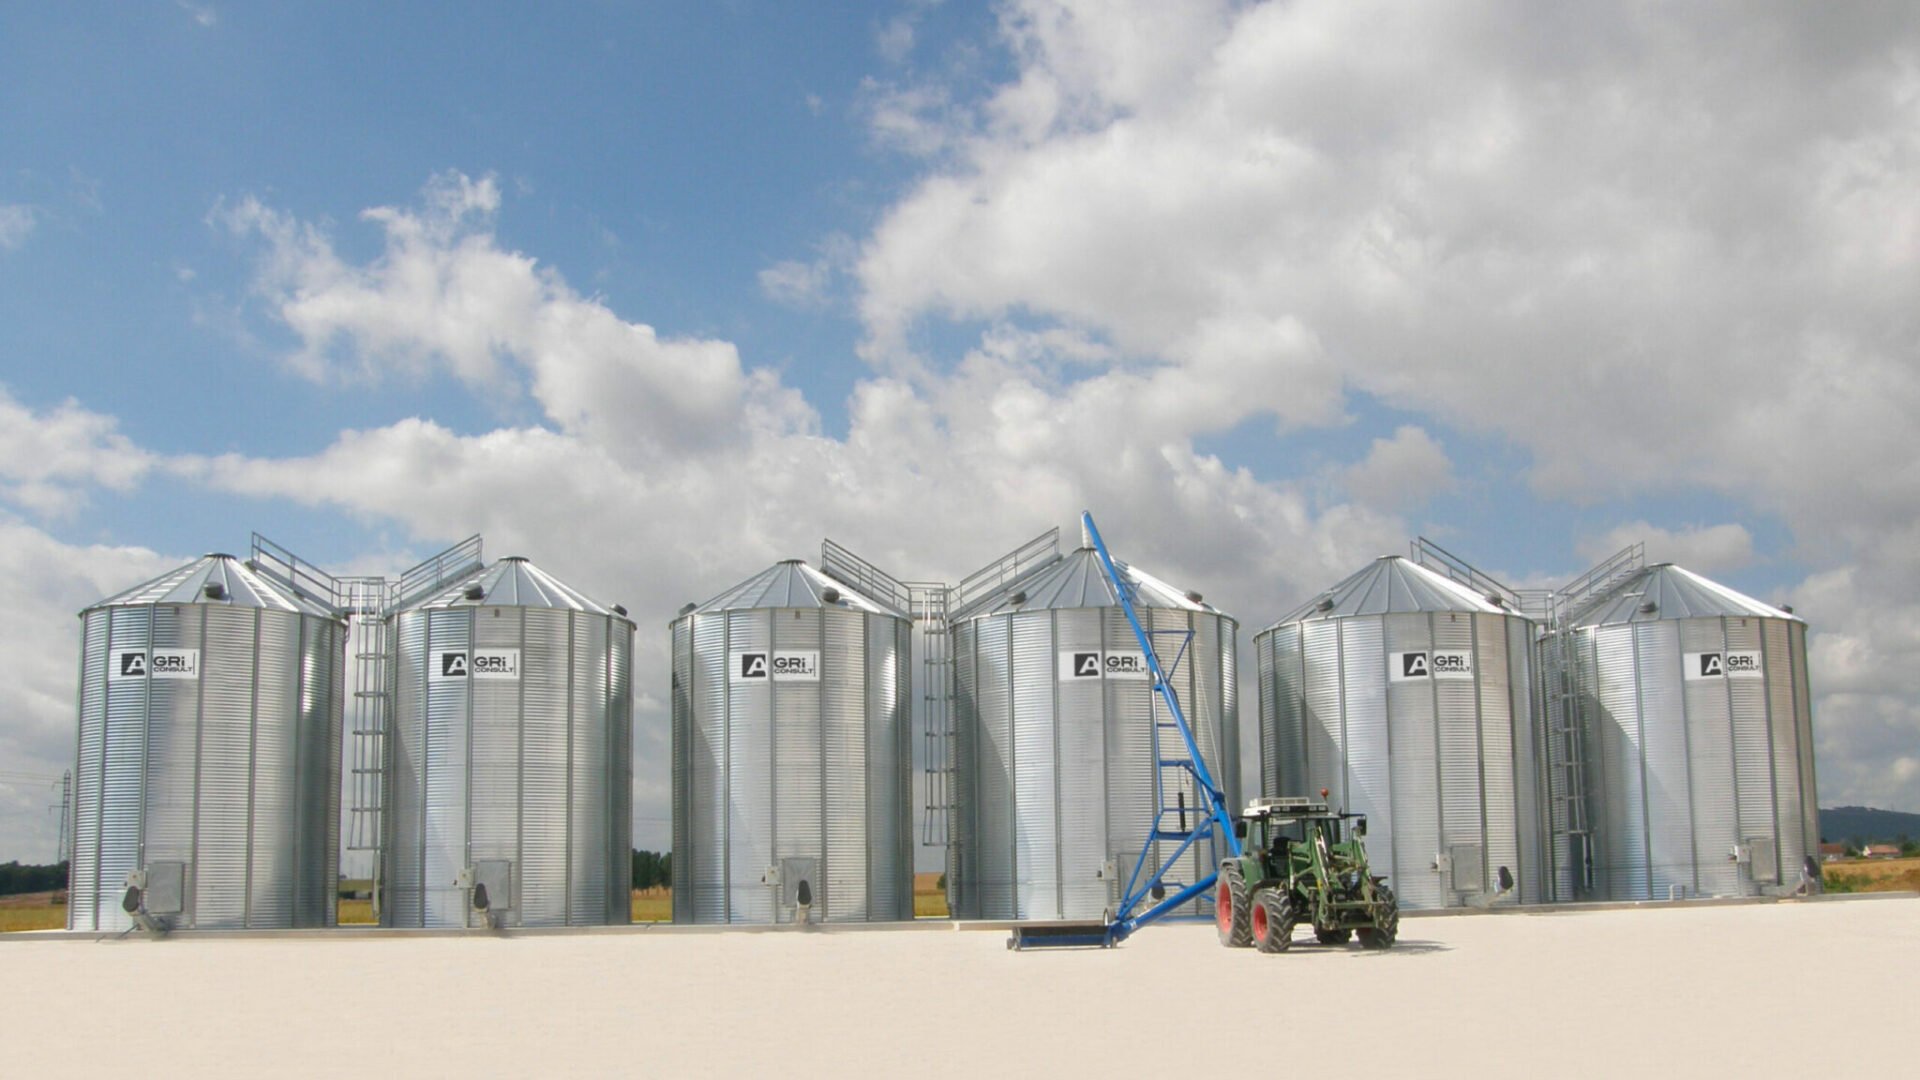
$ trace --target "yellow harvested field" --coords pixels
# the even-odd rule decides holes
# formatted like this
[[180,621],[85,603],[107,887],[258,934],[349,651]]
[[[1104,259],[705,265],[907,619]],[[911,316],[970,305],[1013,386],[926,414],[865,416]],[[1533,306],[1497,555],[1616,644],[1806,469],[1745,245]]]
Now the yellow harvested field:
[[[1328,1037],[1351,1030],[1340,1071],[1360,1076],[1560,1077],[1829,1075],[1832,1043],[1794,1033],[1853,1030],[1900,1032],[1911,1022],[1914,971],[1920,970],[1920,900],[1886,895],[1778,903],[1710,904],[1406,919],[1400,947],[1385,953],[1314,945],[1306,935],[1283,957],[1219,948],[1209,923],[1152,926],[1117,949],[1010,953],[1004,928],[957,930],[947,922],[876,928],[731,930],[653,926],[506,934],[343,931],[107,940],[26,934],[0,936],[0,971],[32,990],[8,1004],[8,1075],[114,1075],[126,1071],[130,1042],[97,1037],[98,1011],[73,1007],[104,987],[165,988],[140,995],[137,1053],[142,1077],[385,1075],[887,1076],[1082,1075],[1121,1068],[1151,1076],[1205,1067],[1202,1032],[1229,1039],[1237,1014],[1306,999],[1332,1010]],[[1912,1052],[1892,1037],[1849,1046],[1848,1073],[1909,1075]],[[373,1042],[341,1035],[365,1024],[369,986],[378,989],[383,1036]],[[957,987],[933,1010],[902,1009],[932,987]]]
[[1898,858],[1892,859],[1855,860],[1825,864],[1822,869],[1825,879],[1837,885],[1843,885],[1856,892],[1899,891],[1920,891],[1920,858]]

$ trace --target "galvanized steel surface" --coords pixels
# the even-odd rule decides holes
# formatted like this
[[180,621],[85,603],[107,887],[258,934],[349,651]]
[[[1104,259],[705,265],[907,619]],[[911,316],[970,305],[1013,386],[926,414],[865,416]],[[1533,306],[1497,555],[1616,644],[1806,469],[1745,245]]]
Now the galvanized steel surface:
[[672,622],[673,918],[678,923],[787,923],[796,919],[798,878],[808,877],[812,922],[892,921],[913,919],[909,667],[912,623],[796,561],[777,565]]
[[488,896],[495,917],[505,926],[599,925],[628,922],[631,848],[632,623],[520,559],[510,559],[391,616],[393,712],[386,743],[382,924],[403,927],[479,925],[467,871],[506,863],[507,895]]
[[[1337,807],[1369,816],[1366,843],[1374,871],[1386,875],[1404,908],[1449,908],[1495,891],[1498,867],[1510,868],[1517,887],[1497,903],[1535,903],[1545,895],[1545,821],[1531,687],[1532,623],[1405,559],[1382,559],[1328,592],[1332,605],[1309,604],[1255,638],[1260,695],[1260,777],[1266,795],[1311,795],[1325,787]],[[1470,658],[1471,669],[1444,678],[1432,665],[1442,655]],[[1416,674],[1408,674],[1409,657],[1420,657]]]
[[[949,901],[957,918],[1095,919],[1116,902],[1152,827],[1156,800],[1155,721],[1169,721],[1146,680],[1127,671],[1084,678],[1065,668],[1076,654],[1121,655],[1138,652],[1138,644],[1091,549],[1074,552],[1022,589],[1022,603],[1005,594],[990,598],[953,623],[956,747]],[[1136,603],[1162,657],[1210,767],[1237,803],[1239,772],[1235,620],[1132,567],[1121,568],[1136,586]],[[1218,854],[1199,844],[1187,858],[1188,882],[1212,871]],[[1197,791],[1166,793],[1167,805],[1177,805],[1182,793],[1197,822],[1205,811]],[[1160,755],[1171,758],[1186,753],[1174,732],[1161,729]],[[1186,631],[1194,636],[1176,670],[1171,663]]]
[[[1804,856],[1818,849],[1818,824],[1803,622],[1782,612],[1773,618],[1747,614],[1662,619],[1658,612],[1701,610],[1672,601],[1670,591],[1654,612],[1642,611],[1640,597],[1611,598],[1599,606],[1620,621],[1576,626],[1542,645],[1543,663],[1572,669],[1564,710],[1579,731],[1592,825],[1591,845],[1577,835],[1556,835],[1557,871],[1568,898],[1665,899],[1674,895],[1749,895],[1789,891],[1798,884]],[[1549,672],[1549,686],[1562,683],[1557,670]],[[1740,595],[1715,585],[1716,594]]]
[[181,910],[165,922],[178,929],[317,927],[334,923],[338,846],[338,807],[345,626],[322,609],[282,591],[228,556],[209,556],[83,612],[73,849],[68,920],[70,930],[119,930],[131,924],[120,903],[129,871],[144,868],[158,878],[169,863],[181,867]]

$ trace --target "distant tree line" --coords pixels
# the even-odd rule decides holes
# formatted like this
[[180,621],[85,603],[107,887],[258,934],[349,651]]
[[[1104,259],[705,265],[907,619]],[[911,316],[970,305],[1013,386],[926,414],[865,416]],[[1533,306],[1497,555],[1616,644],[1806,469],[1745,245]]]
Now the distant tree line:
[[634,849],[632,861],[632,888],[646,889],[671,886],[671,853],[660,853]]
[[50,865],[25,865],[15,861],[0,865],[0,895],[10,895],[51,891],[63,889],[68,885],[68,865],[65,861]]

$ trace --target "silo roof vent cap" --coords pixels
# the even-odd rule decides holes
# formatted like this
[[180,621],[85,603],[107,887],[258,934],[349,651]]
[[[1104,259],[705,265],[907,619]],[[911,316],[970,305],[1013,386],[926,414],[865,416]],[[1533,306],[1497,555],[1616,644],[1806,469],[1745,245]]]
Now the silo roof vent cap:
[[203,593],[209,600],[223,600],[227,598],[227,590],[222,583],[210,581],[203,585]]
[[485,595],[485,591],[483,587],[477,583],[467,587],[463,594],[466,599],[474,601],[478,601],[484,599]]

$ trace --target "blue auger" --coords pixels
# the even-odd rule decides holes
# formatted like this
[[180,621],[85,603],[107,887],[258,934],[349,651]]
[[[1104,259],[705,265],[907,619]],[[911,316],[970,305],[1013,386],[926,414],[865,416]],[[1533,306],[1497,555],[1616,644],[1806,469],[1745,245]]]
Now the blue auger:
[[[1177,766],[1191,774],[1208,805],[1202,809],[1208,821],[1190,830],[1163,830],[1161,821],[1171,809],[1164,805],[1164,797],[1157,799],[1155,819],[1117,908],[1107,920],[1099,923],[1040,923],[1015,927],[1007,945],[1014,949],[1054,946],[1115,946],[1140,929],[1212,889],[1218,870],[1211,871],[1170,896],[1165,896],[1165,875],[1209,828],[1217,829],[1232,857],[1241,856],[1232,813],[1221,788],[1215,783],[1152,642],[1152,635],[1143,627],[1134,605],[1132,585],[1119,573],[1089,513],[1083,512],[1082,524],[1117,595],[1148,666],[1154,692],[1162,698],[1189,755],[1186,760],[1160,758],[1156,767]],[[1154,870],[1144,874],[1157,840],[1179,839],[1179,846]],[[1165,897],[1137,915],[1134,910],[1157,891]],[[1182,647],[1173,664],[1176,669],[1191,633],[1184,630]]]

